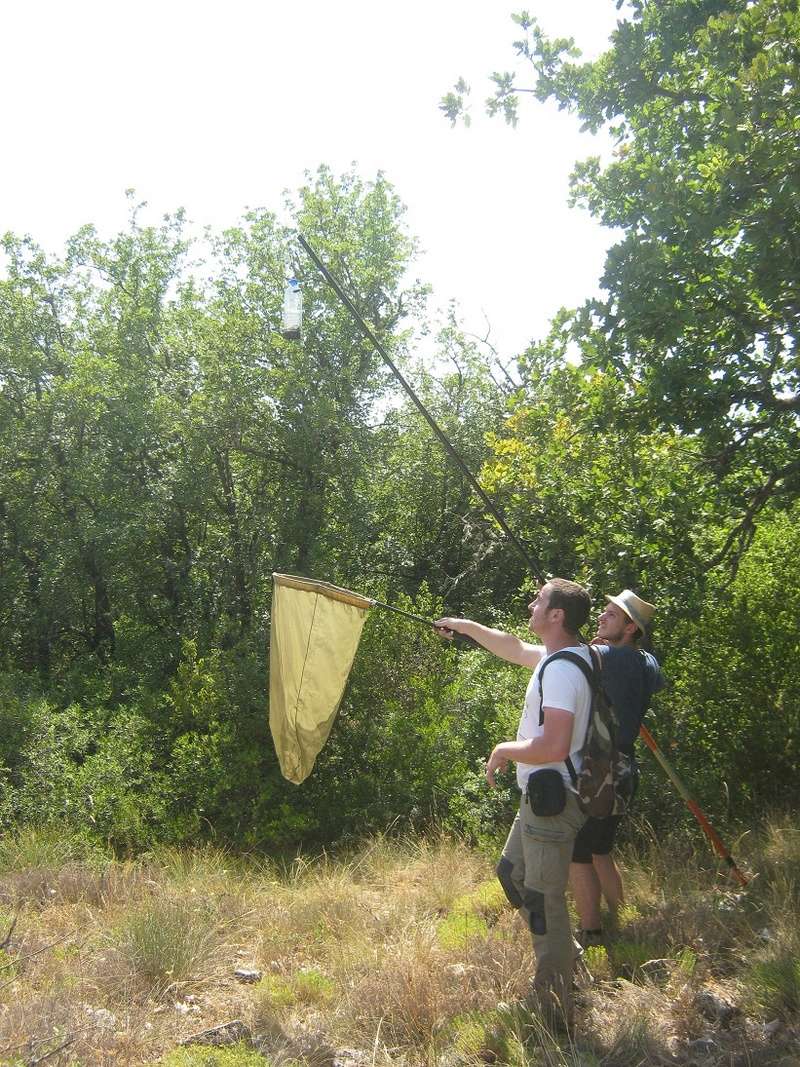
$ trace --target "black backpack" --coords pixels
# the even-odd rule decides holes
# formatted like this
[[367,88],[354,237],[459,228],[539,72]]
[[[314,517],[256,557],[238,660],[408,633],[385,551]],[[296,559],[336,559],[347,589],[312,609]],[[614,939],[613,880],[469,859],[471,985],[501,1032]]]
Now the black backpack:
[[620,751],[617,742],[617,717],[602,687],[600,655],[588,645],[592,663],[591,667],[581,655],[565,650],[560,650],[547,657],[540,669],[538,676],[540,700],[540,727],[544,719],[542,679],[546,666],[555,659],[565,659],[579,668],[589,684],[591,692],[591,705],[586,735],[581,750],[581,770],[577,773],[569,755],[565,762],[578,796],[579,806],[585,814],[598,818],[625,813],[631,798],[633,782],[632,762],[630,756]]

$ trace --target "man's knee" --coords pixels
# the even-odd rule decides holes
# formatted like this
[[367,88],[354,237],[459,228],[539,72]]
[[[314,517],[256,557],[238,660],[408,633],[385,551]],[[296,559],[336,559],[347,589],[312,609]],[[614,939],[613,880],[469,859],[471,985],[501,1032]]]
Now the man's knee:
[[533,934],[542,935],[547,932],[545,905],[545,898],[542,892],[524,887],[521,891],[514,879],[514,863],[503,855],[496,866],[496,874],[508,900],[515,908],[524,910],[527,914],[530,929]]
[[523,899],[513,879],[514,865],[507,857],[502,856],[499,861],[496,868],[496,874],[498,879],[509,902],[516,908],[521,908],[523,905]]
[[539,935],[543,935],[547,933],[545,902],[544,894],[535,890],[531,890],[526,888],[524,892],[523,903],[528,913],[530,929],[533,934]]

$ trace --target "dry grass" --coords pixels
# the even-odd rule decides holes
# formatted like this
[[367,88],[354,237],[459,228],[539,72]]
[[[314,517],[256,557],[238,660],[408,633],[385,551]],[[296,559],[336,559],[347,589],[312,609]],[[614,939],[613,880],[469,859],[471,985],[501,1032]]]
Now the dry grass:
[[[249,1026],[256,1046],[219,1053],[171,1052],[163,1067],[247,1067],[263,1062],[331,1067],[336,1050],[355,1049],[365,1067],[389,1063],[415,1067],[497,1064],[590,1067],[637,1067],[641,1064],[687,1064],[699,1054],[692,1042],[713,1040],[704,1053],[708,1062],[762,1067],[788,1056],[800,1014],[797,913],[800,902],[800,832],[785,819],[743,842],[752,868],[760,873],[745,893],[717,879],[700,842],[696,853],[679,844],[672,853],[643,827],[624,863],[628,900],[616,942],[587,955],[594,978],[579,994],[578,1035],[573,1042],[555,1041],[523,1006],[531,967],[529,939],[492,881],[492,862],[450,838],[404,841],[381,837],[339,856],[301,857],[284,867],[214,849],[160,850],[134,864],[86,854],[54,835],[24,834],[0,846],[0,939],[9,941],[0,952],[0,1064],[125,1065],[157,1063],[191,1034],[239,1018]],[[725,1023],[704,1018],[696,997],[702,989],[739,1008]],[[233,974],[241,967],[262,970],[263,980],[249,986]],[[778,1019],[770,1034],[762,1024]]]

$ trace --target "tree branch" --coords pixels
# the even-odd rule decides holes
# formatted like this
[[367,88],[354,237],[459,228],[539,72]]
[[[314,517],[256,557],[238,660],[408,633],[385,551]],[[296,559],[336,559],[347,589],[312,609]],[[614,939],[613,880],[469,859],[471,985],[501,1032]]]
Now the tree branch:
[[[704,567],[705,572],[725,561],[738,538],[742,551],[750,543],[755,532],[756,526],[755,520],[758,514],[775,492],[777,484],[793,474],[800,473],[800,458],[773,472],[761,486],[756,489],[742,519],[730,531],[722,547]],[[734,562],[734,567],[738,562],[738,557]]]

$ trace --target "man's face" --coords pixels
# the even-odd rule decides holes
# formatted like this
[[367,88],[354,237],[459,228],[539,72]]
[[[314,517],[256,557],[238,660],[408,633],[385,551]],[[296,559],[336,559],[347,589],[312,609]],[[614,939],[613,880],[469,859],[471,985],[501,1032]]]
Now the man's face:
[[530,613],[529,626],[530,630],[540,636],[543,628],[546,628],[549,611],[549,602],[551,590],[550,584],[545,584],[539,591],[527,607]]
[[597,627],[596,637],[600,638],[613,645],[623,643],[632,631],[627,628],[634,626],[628,616],[615,603],[609,602],[599,617]]

